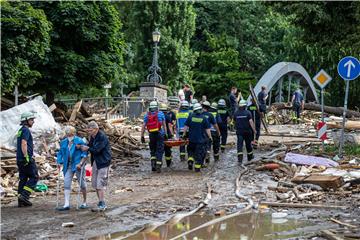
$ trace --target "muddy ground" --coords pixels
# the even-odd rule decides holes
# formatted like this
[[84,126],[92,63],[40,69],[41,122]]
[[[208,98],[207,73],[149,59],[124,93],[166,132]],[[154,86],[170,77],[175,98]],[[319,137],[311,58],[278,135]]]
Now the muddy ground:
[[[109,234],[119,232],[118,236],[137,230],[147,224],[168,219],[178,212],[186,212],[195,208],[201,200],[205,198],[207,191],[206,183],[210,183],[213,189],[212,198],[208,205],[199,213],[214,219],[214,213],[219,210],[224,210],[228,213],[236,211],[236,204],[240,202],[235,196],[235,180],[242,168],[238,164],[236,158],[236,147],[232,144],[221,157],[221,161],[214,163],[212,159],[210,166],[198,174],[187,170],[186,162],[179,162],[178,151],[174,150],[174,165],[170,168],[163,167],[162,174],[150,172],[150,163],[147,159],[140,163],[140,167],[118,167],[113,170],[110,179],[110,186],[106,196],[108,210],[104,213],[94,213],[88,210],[76,210],[76,193],[73,194],[71,200],[73,208],[68,212],[55,212],[56,196],[46,196],[33,199],[34,206],[30,208],[17,208],[15,202],[1,207],[1,239],[85,239],[100,236],[96,239],[112,238]],[[309,239],[322,229],[333,229],[341,227],[330,221],[329,217],[335,217],[349,223],[359,223],[360,208],[352,205],[350,199],[339,199],[335,198],[325,203],[331,205],[344,205],[349,207],[345,210],[295,209],[288,209],[288,214],[291,218],[304,221],[307,227],[301,226],[293,239]],[[253,197],[254,201],[265,200],[275,200],[274,192],[268,191],[267,187],[277,184],[267,172],[257,172],[253,170],[242,179],[242,193]],[[94,207],[97,203],[96,192],[90,192],[88,196],[88,203]],[[244,239],[275,239],[277,235],[272,235],[268,238],[253,235]],[[70,229],[62,227],[63,222],[72,222],[76,225]],[[269,213],[282,210],[278,209],[264,209],[260,211]],[[216,239],[243,239],[238,236],[222,237]],[[256,158],[268,152],[257,150]],[[146,239],[143,235],[138,235],[130,239]],[[263,138],[263,142],[273,141],[274,137]],[[235,137],[231,135],[230,143],[234,144]],[[144,156],[148,158],[148,151],[143,151]],[[252,214],[258,214],[260,210],[254,210]],[[276,232],[276,228],[271,227],[271,231]],[[155,239],[168,239],[169,237],[157,238]],[[61,195],[61,205],[64,199]],[[248,228],[255,228],[249,224]],[[257,229],[262,227],[258,224]]]

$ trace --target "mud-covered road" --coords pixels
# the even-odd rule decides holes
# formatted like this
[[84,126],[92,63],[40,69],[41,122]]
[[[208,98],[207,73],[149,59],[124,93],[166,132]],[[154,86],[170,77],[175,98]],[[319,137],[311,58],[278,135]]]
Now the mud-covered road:
[[[1,239],[86,239],[99,236],[95,239],[108,239],[111,233],[121,232],[128,233],[140,228],[147,224],[168,219],[176,213],[189,211],[195,208],[206,195],[207,191],[206,183],[210,184],[213,190],[212,197],[208,205],[199,213],[214,217],[215,211],[224,210],[228,213],[235,212],[240,200],[235,195],[235,180],[242,168],[238,164],[236,158],[236,148],[233,146],[228,148],[219,161],[215,163],[212,158],[210,166],[199,173],[187,170],[186,162],[180,162],[178,156],[178,150],[174,150],[174,165],[170,168],[163,167],[162,174],[150,172],[150,163],[147,159],[140,163],[140,167],[118,167],[113,170],[110,179],[110,186],[106,194],[106,201],[109,209],[102,213],[95,213],[88,210],[76,210],[76,192],[72,196],[71,201],[73,208],[68,212],[55,212],[56,196],[46,196],[33,199],[34,206],[30,208],[17,208],[15,202],[1,207],[2,220],[1,227]],[[327,229],[339,226],[327,220],[332,216],[342,217],[349,219],[358,218],[360,212],[358,208],[349,207],[345,210],[321,210],[305,209],[289,210],[288,214],[294,219],[300,219],[307,222],[306,226],[312,225],[311,228],[301,228],[297,236],[306,236],[321,229]],[[264,172],[251,171],[242,178],[242,194],[251,196],[254,201],[276,199],[273,192],[267,190],[267,186],[276,186],[276,182],[272,180],[271,176]],[[88,196],[90,206],[95,206],[97,202],[96,194],[92,191]],[[76,225],[71,228],[61,227],[64,222],[72,222]],[[335,201],[331,203],[337,205],[346,204],[343,200]],[[217,239],[239,239],[239,234],[233,238],[229,236]],[[141,235],[130,238],[133,239],[147,239]],[[266,152],[257,151],[256,156],[258,157]],[[266,239],[259,236],[246,239]],[[144,156],[148,158],[148,151],[143,151]],[[167,239],[171,237],[161,238],[155,239]],[[90,190],[90,182],[87,186]]]

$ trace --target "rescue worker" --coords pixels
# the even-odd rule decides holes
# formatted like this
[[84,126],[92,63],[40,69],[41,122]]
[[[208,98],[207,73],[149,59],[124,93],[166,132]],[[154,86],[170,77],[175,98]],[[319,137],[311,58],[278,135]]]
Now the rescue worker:
[[299,88],[293,93],[292,100],[293,109],[296,115],[296,118],[294,118],[296,123],[299,123],[301,110],[305,109],[304,108],[304,98],[301,92],[300,88]]
[[198,100],[196,99],[192,99],[191,102],[190,108],[189,112],[192,113],[193,112],[193,108],[194,104],[198,103]]
[[[182,101],[180,107],[179,111],[176,115],[176,129],[179,137],[183,136],[184,132],[184,128],[186,119],[189,117],[189,103],[186,101]],[[180,146],[180,160],[185,162],[186,156],[185,146]],[[192,157],[192,161],[194,160]],[[189,155],[188,157],[190,157]]]
[[[246,100],[241,100],[239,104],[239,109],[235,112],[234,116],[236,129],[237,139],[237,144],[238,160],[240,164],[242,164],[243,158],[243,142],[245,141],[246,148],[247,152],[247,157],[248,161],[252,160],[253,158],[253,151],[251,142],[253,137],[252,136],[254,132],[256,135],[256,130],[254,125],[250,111],[249,111],[245,109],[247,104]],[[251,130],[252,128],[253,132]]]
[[[189,116],[186,120],[183,135],[183,139],[189,129],[189,144],[188,149],[193,153],[195,161],[195,172],[200,172],[200,170],[203,165],[203,161],[206,153],[208,140],[209,138],[211,141],[210,125],[202,110],[202,106],[198,103],[195,103],[193,109],[194,113]],[[189,158],[188,161],[188,167],[191,171],[193,168],[194,161]]]
[[221,122],[219,123],[218,124],[220,132],[221,138],[221,144],[220,146],[222,153],[223,151],[224,153],[227,142],[228,130],[228,124],[230,121],[230,114],[228,110],[226,108],[226,103],[224,99],[220,99],[218,102],[218,113],[221,119]]
[[158,105],[159,104],[155,101],[150,102],[149,111],[145,114],[144,118],[144,122],[142,126],[141,133],[141,143],[145,143],[144,132],[146,127],[149,133],[149,138],[150,142],[149,142],[151,158],[150,157],[152,170],[153,171],[161,172],[162,161],[162,157],[164,152],[164,138],[167,132],[165,116],[163,112],[159,111]]
[[32,192],[34,192],[38,179],[38,172],[36,164],[33,158],[33,140],[32,135],[29,129],[33,126],[35,117],[34,113],[30,112],[25,112],[21,114],[21,127],[17,133],[17,149],[16,156],[19,175],[18,198],[18,207],[24,207],[33,206],[29,199]]
[[220,152],[220,134],[219,123],[220,125],[222,121],[217,111],[218,111],[218,104],[214,102],[213,102],[209,111],[213,116],[215,118],[218,128],[212,127],[211,130],[212,140],[213,138],[212,144],[214,160],[217,161],[219,160]]
[[[211,107],[210,103],[207,101],[205,101],[202,105],[203,109],[203,113],[210,123],[211,131],[215,131],[216,134],[216,131],[219,136],[220,134],[220,132],[215,118],[214,115],[209,112],[209,111]],[[210,153],[212,144],[212,140],[208,139],[208,143],[207,141],[208,146],[207,151],[205,157],[205,162],[207,165],[210,161]]]
[[248,105],[248,110],[251,112],[252,118],[254,122],[256,130],[256,135],[254,132],[253,135],[253,139],[252,144],[254,148],[255,149],[256,149],[258,145],[258,141],[260,136],[261,122],[261,113],[259,109],[258,110],[254,99],[252,99],[252,103],[249,107]]
[[[165,116],[166,127],[167,129],[167,133],[165,136],[165,140],[168,140],[172,138],[173,136],[173,131],[172,133],[173,127],[173,123],[172,118],[171,111],[168,111],[168,107],[166,104],[162,103],[161,102],[159,110],[163,112]],[[165,159],[167,167],[170,167],[172,162],[172,154],[171,147],[167,146],[164,143]]]
[[81,151],[80,147],[86,144],[80,137],[76,136],[76,129],[72,126],[68,126],[65,128],[66,138],[60,142],[60,149],[57,155],[57,162],[59,170],[61,165],[63,165],[64,183],[64,198],[65,202],[63,207],[57,208],[58,211],[65,211],[70,210],[70,202],[71,186],[73,177],[76,173],[76,177],[83,195],[83,202],[79,208],[81,209],[85,209],[88,207],[86,201],[86,187],[84,163],[86,162],[87,152]]

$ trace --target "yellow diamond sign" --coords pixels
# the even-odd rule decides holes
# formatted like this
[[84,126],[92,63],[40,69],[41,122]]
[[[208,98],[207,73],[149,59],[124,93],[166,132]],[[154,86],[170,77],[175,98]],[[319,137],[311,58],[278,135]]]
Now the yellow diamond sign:
[[319,71],[313,79],[319,86],[320,88],[324,88],[332,79],[323,69]]

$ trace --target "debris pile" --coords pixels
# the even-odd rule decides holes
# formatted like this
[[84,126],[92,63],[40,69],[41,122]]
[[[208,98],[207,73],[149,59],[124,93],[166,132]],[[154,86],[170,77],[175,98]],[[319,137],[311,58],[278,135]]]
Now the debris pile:
[[290,148],[284,146],[273,151],[258,161],[250,162],[249,165],[255,164],[255,170],[260,171],[269,171],[275,181],[277,182],[277,186],[269,186],[268,190],[273,191],[273,197],[276,202],[266,202],[266,205],[282,207],[300,207],[295,204],[308,204],[303,207],[313,204],[319,207],[329,207],[328,203],[335,202],[344,197],[350,204],[360,205],[357,197],[360,192],[360,157],[355,157],[352,159],[348,157],[344,160],[339,162],[332,160],[330,156],[324,154],[321,157],[309,155],[299,154],[308,151],[308,146],[303,145]]
[[[112,167],[115,168],[118,166],[127,166],[138,167],[143,157],[135,151],[142,149],[140,141],[135,138],[136,132],[140,133],[141,128],[140,125],[141,121],[137,119],[137,125],[127,119],[122,117],[106,120],[104,114],[100,113],[89,113],[80,100],[72,110],[63,110],[54,105],[50,106],[49,111],[54,112],[56,118],[60,123],[59,129],[50,129],[40,132],[34,136],[34,157],[38,168],[39,178],[43,184],[47,185],[49,189],[48,194],[56,194],[55,190],[57,185],[58,173],[55,157],[58,149],[60,140],[64,138],[65,134],[61,129],[68,124],[76,127],[78,136],[87,138],[86,128],[88,121],[95,120],[101,129],[105,132],[109,138],[112,150]],[[15,199],[18,183],[18,175],[16,161],[16,150],[13,141],[9,144],[1,147],[1,160],[0,164],[1,170],[1,181],[2,203],[5,204],[10,202]],[[36,120],[34,126],[39,122]]]

